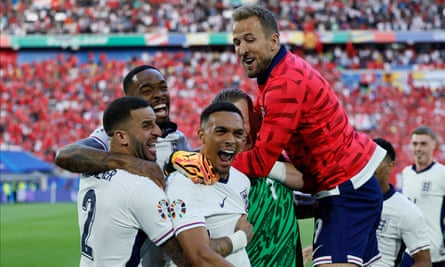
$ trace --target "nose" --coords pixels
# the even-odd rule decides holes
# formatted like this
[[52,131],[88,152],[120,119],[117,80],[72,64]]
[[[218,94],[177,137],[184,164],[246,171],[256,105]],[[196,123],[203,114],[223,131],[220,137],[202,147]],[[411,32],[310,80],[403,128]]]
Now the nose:
[[237,140],[237,138],[234,134],[230,133],[226,135],[225,142],[226,145],[232,145],[236,144]]
[[246,42],[241,42],[238,46],[236,50],[237,53],[239,57],[240,57],[247,53],[248,51],[248,46]]
[[169,93],[168,91],[160,90],[156,90],[153,96],[153,98],[155,101],[159,101],[169,99]]
[[159,125],[155,123],[155,125],[153,129],[152,134],[153,135],[157,137],[158,137],[162,136],[162,131],[159,126]]

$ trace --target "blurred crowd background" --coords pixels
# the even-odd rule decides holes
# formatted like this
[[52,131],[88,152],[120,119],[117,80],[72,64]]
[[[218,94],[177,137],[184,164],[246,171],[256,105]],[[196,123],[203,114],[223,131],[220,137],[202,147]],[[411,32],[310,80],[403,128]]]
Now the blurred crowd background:
[[303,30],[309,27],[319,31],[325,30],[329,31],[358,29],[403,30],[417,31],[422,30],[444,29],[445,25],[443,10],[444,0],[296,0],[260,0],[256,1],[216,0],[151,0],[147,1],[137,0],[13,0],[2,1],[5,12],[2,17],[1,30],[10,34],[19,35],[42,33],[60,34],[99,33],[109,34],[115,33],[176,32],[186,33],[201,32],[230,32],[230,10],[243,2],[255,2],[266,6],[277,14],[281,30]]
[[[202,46],[198,47],[163,49],[133,49],[133,55],[127,58],[111,56],[110,50],[88,49],[86,60],[75,51],[52,50],[53,56],[20,61],[2,48],[0,67],[1,110],[0,143],[4,145],[18,145],[52,163],[56,151],[63,145],[88,136],[100,123],[103,109],[113,99],[123,95],[122,78],[133,67],[140,64],[152,64],[164,72],[171,94],[171,118],[188,137],[193,148],[200,145],[196,135],[200,112],[221,88],[238,87],[255,97],[256,83],[246,77],[230,46]],[[364,43],[324,44],[320,42],[311,47],[288,44],[288,48],[312,63],[331,84],[348,113],[352,124],[372,137],[384,137],[393,143],[398,153],[396,173],[411,162],[412,157],[409,149],[410,131],[421,124],[429,125],[437,133],[441,145],[437,151],[437,159],[445,163],[445,78],[437,81],[419,79],[417,72],[431,73],[445,69],[445,43]],[[149,1],[127,0],[23,0],[2,1],[1,35],[24,36],[39,34],[81,34],[163,33],[231,32],[230,13],[242,1],[155,0]],[[271,0],[258,2],[267,6],[278,15],[281,30],[302,31],[308,32],[362,30],[393,31],[441,31],[445,36],[445,0],[333,0],[311,1]],[[41,51],[20,51],[14,53],[30,55]],[[403,78],[395,77],[393,71],[401,71]]]

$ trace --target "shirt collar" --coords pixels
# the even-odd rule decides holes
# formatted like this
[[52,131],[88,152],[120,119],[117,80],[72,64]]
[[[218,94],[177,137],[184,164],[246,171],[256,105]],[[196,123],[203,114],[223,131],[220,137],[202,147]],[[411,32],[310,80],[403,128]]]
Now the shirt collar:
[[416,173],[420,173],[425,172],[432,168],[435,164],[437,162],[433,161],[429,166],[421,171],[417,171],[416,169],[416,165],[414,163],[412,166],[412,170],[416,172]]
[[279,52],[277,53],[272,61],[271,65],[269,67],[266,71],[264,75],[263,74],[258,77],[257,79],[257,83],[260,85],[264,85],[267,81],[268,77],[269,77],[272,70],[286,55],[287,54],[287,50],[283,44],[280,48]]
[[384,201],[388,199],[395,194],[396,190],[395,192],[394,186],[390,184],[389,186],[389,190],[383,195],[383,199]]

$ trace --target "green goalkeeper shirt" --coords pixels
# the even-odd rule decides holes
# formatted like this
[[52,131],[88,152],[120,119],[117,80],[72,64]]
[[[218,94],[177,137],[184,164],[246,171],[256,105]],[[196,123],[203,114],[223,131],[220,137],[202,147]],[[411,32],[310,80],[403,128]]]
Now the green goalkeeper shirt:
[[252,240],[247,247],[247,251],[252,266],[259,267],[271,266],[278,267],[284,267],[303,266],[302,262],[301,245],[299,238],[299,231],[298,224],[294,208],[293,195],[293,191],[280,183],[268,178],[251,179],[251,187],[249,195],[249,206],[248,217],[254,228],[254,235]]

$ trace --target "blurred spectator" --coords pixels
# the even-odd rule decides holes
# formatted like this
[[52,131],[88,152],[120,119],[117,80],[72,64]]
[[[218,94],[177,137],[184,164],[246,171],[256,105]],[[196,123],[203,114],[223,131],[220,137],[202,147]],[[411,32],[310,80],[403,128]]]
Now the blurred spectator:
[[[40,34],[65,34],[98,33],[102,34],[125,33],[173,32],[182,33],[207,32],[231,32],[230,15],[233,6],[232,1],[202,0],[175,1],[171,0],[152,0],[148,1],[134,0],[42,0],[38,1],[24,0],[2,2],[1,6],[4,11],[1,16],[0,26],[1,32],[13,35]],[[445,29],[444,10],[444,0],[398,0],[394,1],[384,0],[320,0],[316,1],[302,0],[293,1],[289,0],[258,0],[257,2],[276,12],[280,30],[303,30],[308,27],[316,31],[325,31],[371,29],[382,31],[392,30],[401,31],[441,30]]]
[[[222,51],[210,50],[185,50],[177,52],[158,51],[152,54],[144,54],[139,58],[133,58],[127,61],[109,60],[105,54],[90,54],[90,61],[81,64],[75,54],[67,55],[60,54],[51,59],[23,64],[10,63],[2,65],[0,72],[0,119],[2,123],[0,129],[0,143],[10,145],[19,145],[48,161],[53,161],[55,151],[62,146],[86,136],[99,124],[104,106],[100,104],[124,95],[121,86],[123,75],[136,65],[156,62],[156,66],[165,74],[172,98],[171,119],[178,122],[179,126],[187,136],[192,147],[200,146],[195,129],[199,122],[199,113],[222,88],[235,87],[240,88],[253,96],[256,85],[254,80],[247,79],[232,50],[228,48]],[[362,127],[371,137],[384,136],[394,145],[400,158],[394,173],[400,172],[402,166],[410,164],[409,145],[403,137],[416,125],[429,124],[439,136],[445,137],[445,87],[417,86],[409,80],[403,85],[386,82],[361,83],[353,85],[341,79],[341,73],[351,68],[340,59],[349,57],[345,47],[325,47],[323,54],[311,54],[306,57],[333,85],[352,122],[357,128]],[[401,65],[408,61],[419,68],[444,69],[445,53],[443,48],[425,47],[408,52],[404,49],[393,49],[391,53],[389,47],[356,47],[353,55],[360,55],[353,69],[365,68],[373,61],[396,66],[394,58],[410,58],[406,60],[400,59]],[[442,145],[436,158],[441,162],[445,162],[445,140],[438,140]],[[295,47],[295,53],[302,53]]]

